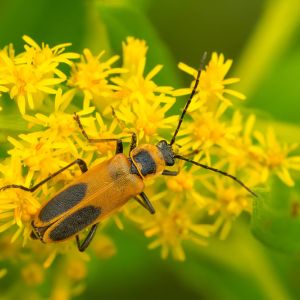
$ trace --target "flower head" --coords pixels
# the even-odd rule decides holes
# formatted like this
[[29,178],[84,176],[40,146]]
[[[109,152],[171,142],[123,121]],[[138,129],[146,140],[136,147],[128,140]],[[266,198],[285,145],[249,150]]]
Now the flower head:
[[296,143],[290,145],[286,143],[280,143],[277,139],[274,131],[270,126],[267,131],[265,136],[261,133],[257,131],[254,133],[255,137],[259,143],[259,147],[256,148],[256,152],[260,157],[262,168],[262,173],[261,177],[264,182],[268,179],[270,174],[276,174],[285,184],[289,186],[293,186],[294,182],[290,174],[290,170],[296,170],[300,171],[300,156],[293,156],[289,154],[298,148],[298,144],[294,144]]
[[204,107],[196,111],[191,114],[193,122],[185,122],[179,132],[177,143],[181,145],[183,150],[187,151],[190,150],[203,151],[209,160],[213,152],[213,149],[220,148],[224,151],[230,151],[231,149],[237,134],[240,130],[240,126],[234,123],[230,124],[224,116],[226,110],[226,106],[220,105],[220,107],[213,112]]
[[[4,92],[8,92],[11,98],[17,101],[21,114],[25,114],[27,103],[32,110],[45,98],[47,94],[55,94],[56,90],[55,87],[66,79],[66,75],[58,68],[60,63],[72,64],[70,59],[78,58],[78,55],[74,53],[63,53],[65,46],[68,46],[69,44],[58,45],[52,48],[43,44],[41,47],[30,38],[27,35],[22,38],[28,43],[25,47],[25,51],[16,56],[14,54],[10,47],[8,47],[0,52],[0,68],[3,74],[0,78],[0,82],[4,86],[1,90]],[[6,79],[1,79],[3,75]]]
[[244,211],[248,213],[252,211],[251,195],[244,189],[239,186],[230,184],[226,178],[215,177],[213,181],[208,181],[204,182],[204,186],[208,189],[206,190],[212,195],[205,200],[209,202],[207,206],[209,216],[210,215],[216,215],[218,216],[215,221],[214,228],[215,231],[220,230],[220,237],[223,241],[227,237],[230,231],[233,221]]
[[172,104],[166,104],[162,105],[158,102],[154,103],[150,103],[142,99],[141,99],[135,103],[136,104],[131,106],[125,105],[121,105],[116,112],[117,117],[122,121],[129,127],[134,128],[137,133],[139,141],[152,142],[156,142],[161,139],[160,134],[161,130],[172,128],[177,121],[178,117],[176,116],[171,116],[167,117],[165,116],[169,109],[171,108]]
[[120,68],[113,68],[111,65],[115,63],[120,57],[116,55],[112,57],[105,61],[102,58],[105,52],[103,51],[95,57],[88,49],[84,49],[83,54],[81,57],[81,62],[75,64],[73,67],[71,76],[68,82],[70,86],[74,87],[84,93],[84,99],[85,105],[83,106],[88,106],[90,100],[94,100],[97,103],[103,105],[101,102],[109,103],[108,99],[112,98],[113,90],[114,86],[109,83],[109,76],[113,74],[117,74],[125,71]]
[[122,76],[126,78],[127,78],[133,75],[138,75],[143,76],[145,64],[146,62],[146,54],[148,50],[148,48],[145,41],[144,40],[136,39],[133,37],[127,37],[126,42],[122,42],[123,54],[123,67],[127,69],[127,72]]
[[[201,214],[201,209],[196,209],[193,201],[182,202],[179,197],[174,196],[174,193],[169,193],[163,192],[152,197],[152,201],[154,201],[157,211],[155,215],[149,218],[149,214],[141,213],[140,208],[136,211],[127,211],[127,216],[133,221],[141,226],[145,233],[145,236],[149,238],[155,238],[155,240],[149,244],[149,249],[153,249],[161,247],[161,255],[163,259],[166,259],[171,252],[173,257],[173,258],[181,261],[185,260],[185,254],[182,245],[183,242],[190,241],[198,245],[204,246],[207,245],[207,239],[211,234],[213,227],[207,224],[203,224],[199,221],[199,217]],[[167,199],[172,199],[171,201]]]
[[[225,78],[232,64],[232,60],[225,60],[223,53],[219,55],[215,52],[211,55],[211,59],[201,74],[200,82],[198,90],[199,91],[198,100],[205,104],[209,107],[213,109],[218,105],[219,101],[226,103],[227,105],[231,105],[231,101],[227,97],[227,95],[236,97],[241,100],[245,99],[244,95],[238,92],[228,88],[226,86],[240,81],[238,78]],[[180,69],[196,78],[197,74],[197,70],[183,63],[180,63],[179,66]],[[180,90],[179,93],[184,93],[185,90]],[[192,82],[192,87],[194,84]],[[189,93],[191,91],[186,91]]]
[[[14,241],[23,233],[25,243],[29,236],[30,232],[30,222],[32,218],[36,213],[40,207],[40,203],[36,200],[35,195],[19,189],[9,189],[0,192],[0,233],[5,231],[14,226],[16,230],[10,240]],[[0,179],[1,187],[12,183],[26,186],[30,186],[31,180],[32,178],[30,173],[24,178],[22,175],[22,164],[18,157],[11,156],[11,158],[6,160],[1,166],[0,171],[2,175]]]

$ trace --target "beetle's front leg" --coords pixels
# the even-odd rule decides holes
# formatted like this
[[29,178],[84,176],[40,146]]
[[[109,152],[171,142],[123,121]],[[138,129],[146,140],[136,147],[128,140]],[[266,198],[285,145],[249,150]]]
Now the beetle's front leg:
[[83,127],[82,123],[81,123],[79,115],[78,116],[75,112],[74,115],[74,119],[77,123],[83,135],[88,141],[88,142],[92,143],[111,142],[115,141],[116,143],[116,149],[115,154],[123,153],[123,143],[121,139],[113,138],[98,139],[90,138],[89,137]]

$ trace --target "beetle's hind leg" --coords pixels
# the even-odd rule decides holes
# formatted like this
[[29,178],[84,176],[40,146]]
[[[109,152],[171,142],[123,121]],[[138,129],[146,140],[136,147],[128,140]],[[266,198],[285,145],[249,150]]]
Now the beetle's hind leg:
[[81,170],[83,174],[85,172],[88,170],[87,167],[86,162],[81,159],[76,159],[76,160],[72,162],[66,166],[54,173],[49,176],[40,182],[33,186],[29,188],[22,185],[12,184],[4,186],[0,188],[0,191],[3,191],[10,188],[17,188],[25,191],[32,192],[33,192],[42,185],[53,178],[61,173],[75,164],[79,164],[78,165]]
[[78,235],[76,235],[76,241],[78,249],[81,252],[85,251],[88,246],[89,246],[95,235],[97,228],[99,224],[100,223],[97,223],[92,226],[89,232],[83,242],[81,243]]

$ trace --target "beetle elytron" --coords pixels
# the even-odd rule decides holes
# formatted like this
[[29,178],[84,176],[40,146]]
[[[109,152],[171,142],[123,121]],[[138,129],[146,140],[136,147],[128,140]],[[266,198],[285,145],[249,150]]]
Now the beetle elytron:
[[[144,192],[144,180],[153,175],[177,176],[178,172],[165,169],[166,166],[174,166],[176,158],[229,177],[237,182],[252,194],[256,196],[251,190],[235,177],[225,172],[199,163],[174,153],[172,148],[186,112],[198,87],[201,71],[206,57],[206,53],[202,57],[202,62],[197,74],[196,80],[192,91],[181,115],[176,129],[170,142],[163,140],[156,145],[147,144],[136,146],[136,135],[132,134],[129,157],[123,154],[123,144],[121,139],[90,139],[82,127],[79,117],[75,114],[74,118],[78,124],[83,134],[90,143],[116,141],[116,153],[114,157],[99,164],[89,170],[85,162],[81,159],[77,159],[31,188],[14,184],[6,185],[0,189],[16,188],[31,192],[33,192],[43,184],[63,171],[76,164],[80,167],[82,174],[59,192],[51,199],[43,205],[34,218],[32,225],[33,229],[31,235],[32,239],[38,239],[45,243],[64,241],[75,236],[79,251],[84,251],[93,239],[99,222],[123,206],[130,198],[134,198],[153,215],[155,210]],[[83,242],[80,242],[78,233],[90,225],[92,227]]]

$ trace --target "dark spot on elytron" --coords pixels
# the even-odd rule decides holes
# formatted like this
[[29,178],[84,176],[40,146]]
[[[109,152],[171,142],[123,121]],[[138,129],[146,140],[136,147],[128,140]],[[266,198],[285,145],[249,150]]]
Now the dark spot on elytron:
[[60,215],[63,214],[70,209],[80,202],[84,197],[86,193],[87,187],[86,183],[80,183],[71,186],[64,190],[49,201],[45,207],[43,207],[39,214],[40,220],[44,222],[48,222]]
[[68,238],[69,237],[74,235],[93,223],[101,213],[101,209],[93,206],[87,206],[78,210],[69,216],[65,219],[52,230],[49,235],[52,241],[60,241]]
[[153,159],[149,153],[147,151],[143,150],[133,156],[134,161],[141,164],[142,168],[141,172],[143,176],[147,175],[148,174],[152,174],[156,172],[156,165]]

